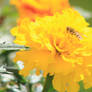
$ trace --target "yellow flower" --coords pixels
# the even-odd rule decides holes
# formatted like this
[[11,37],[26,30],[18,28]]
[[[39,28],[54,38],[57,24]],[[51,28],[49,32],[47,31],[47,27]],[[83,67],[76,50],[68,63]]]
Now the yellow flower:
[[30,19],[32,20],[36,20],[34,19],[38,16],[42,16],[40,17],[47,15],[53,15],[53,13],[60,12],[63,10],[61,9],[69,8],[70,6],[68,2],[68,0],[11,0],[11,4],[17,5],[15,6],[17,7],[20,14],[21,18],[26,17],[32,18]]
[[36,68],[39,70],[43,70],[45,72],[45,76],[47,73],[54,74],[53,84],[56,89],[60,92],[65,92],[66,89],[67,91],[68,92],[78,92],[79,88],[78,83],[80,80],[84,80],[85,88],[92,86],[91,78],[92,76],[92,43],[91,45],[92,39],[92,28],[87,26],[89,26],[89,25],[81,15],[76,11],[72,9],[65,9],[67,10],[63,10],[62,14],[60,14],[58,13],[52,16],[46,16],[42,18],[37,18],[35,22],[30,22],[30,20],[28,19],[23,19],[20,24],[16,27],[12,29],[11,33],[16,37],[15,43],[20,44],[27,46],[28,46],[32,49],[29,51],[23,51],[17,52],[15,60],[16,61],[20,60],[24,62],[24,69],[20,71],[23,75],[27,75],[31,69]]

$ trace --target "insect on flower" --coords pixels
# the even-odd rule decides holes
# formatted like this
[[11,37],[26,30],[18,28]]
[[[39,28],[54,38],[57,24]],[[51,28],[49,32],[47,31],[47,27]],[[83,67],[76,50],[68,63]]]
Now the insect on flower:
[[69,27],[67,27],[67,33],[68,31],[71,35],[75,35],[79,40],[82,38],[79,33],[74,30],[73,28]]
[[[92,87],[92,43],[91,45],[92,39],[92,27],[89,27],[89,25],[81,15],[76,11],[72,9],[67,9],[62,12],[62,14],[58,13],[52,16],[46,16],[42,18],[37,18],[36,21],[32,22],[30,22],[30,19],[23,19],[19,25],[11,30],[12,35],[17,37],[16,38],[14,41],[17,44],[23,45],[31,47],[31,50],[27,51],[21,51],[16,53],[16,57],[14,59],[15,62],[21,60],[19,61],[23,61],[25,67],[20,71],[20,74],[26,76],[31,72],[29,71],[35,68],[38,70],[37,73],[40,73],[40,70],[44,71],[44,74],[42,74],[46,77],[47,74],[54,74],[54,77],[52,81],[53,85],[54,88],[59,92],[65,92],[67,89],[67,92],[79,92],[79,87],[78,82],[82,80],[83,80],[84,86],[85,88],[89,88]],[[30,45],[29,43],[30,41]],[[90,64],[90,68],[89,66]]]

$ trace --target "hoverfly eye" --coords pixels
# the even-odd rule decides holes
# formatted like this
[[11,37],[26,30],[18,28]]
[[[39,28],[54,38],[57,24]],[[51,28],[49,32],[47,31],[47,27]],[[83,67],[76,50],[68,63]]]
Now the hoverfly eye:
[[67,27],[67,31],[71,30],[70,29],[70,27]]
[[75,33],[74,29],[73,29],[69,27],[67,27],[67,32],[68,32],[73,35],[75,34]]

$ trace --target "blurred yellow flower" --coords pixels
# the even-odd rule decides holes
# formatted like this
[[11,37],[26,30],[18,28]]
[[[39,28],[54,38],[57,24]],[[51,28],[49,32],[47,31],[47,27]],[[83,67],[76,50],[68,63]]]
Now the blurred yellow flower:
[[23,19],[19,25],[11,30],[11,32],[16,38],[15,43],[27,46],[28,46],[32,49],[29,51],[21,51],[16,53],[16,56],[15,61],[16,61],[20,60],[24,62],[24,69],[20,71],[23,75],[27,75],[31,69],[36,68],[39,70],[43,70],[45,72],[45,76],[47,73],[54,74],[53,84],[56,89],[60,92],[65,92],[66,89],[67,91],[68,92],[78,92],[79,88],[78,82],[81,80],[84,80],[85,88],[92,86],[92,78],[91,80],[92,74],[92,43],[91,45],[92,39],[92,28],[87,26],[89,26],[89,25],[81,15],[76,11],[72,9],[67,9],[62,11],[62,14],[56,13],[55,15],[51,16],[46,16],[42,18],[37,18],[35,22],[30,22],[30,20],[28,19]]
[[70,6],[68,2],[68,0],[11,0],[11,4],[17,5],[15,6],[18,8],[21,18],[25,17],[29,17],[33,20],[35,20],[36,16],[42,16],[49,15],[53,15],[53,13],[60,12],[63,10],[61,9],[69,8]]

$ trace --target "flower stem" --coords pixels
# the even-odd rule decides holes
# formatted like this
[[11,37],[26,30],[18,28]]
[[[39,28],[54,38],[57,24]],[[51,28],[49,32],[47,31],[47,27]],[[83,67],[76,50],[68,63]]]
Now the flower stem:
[[54,88],[53,87],[52,82],[54,75],[50,76],[50,74],[48,74],[46,78],[45,85],[44,83],[44,88],[42,92],[56,92]]

